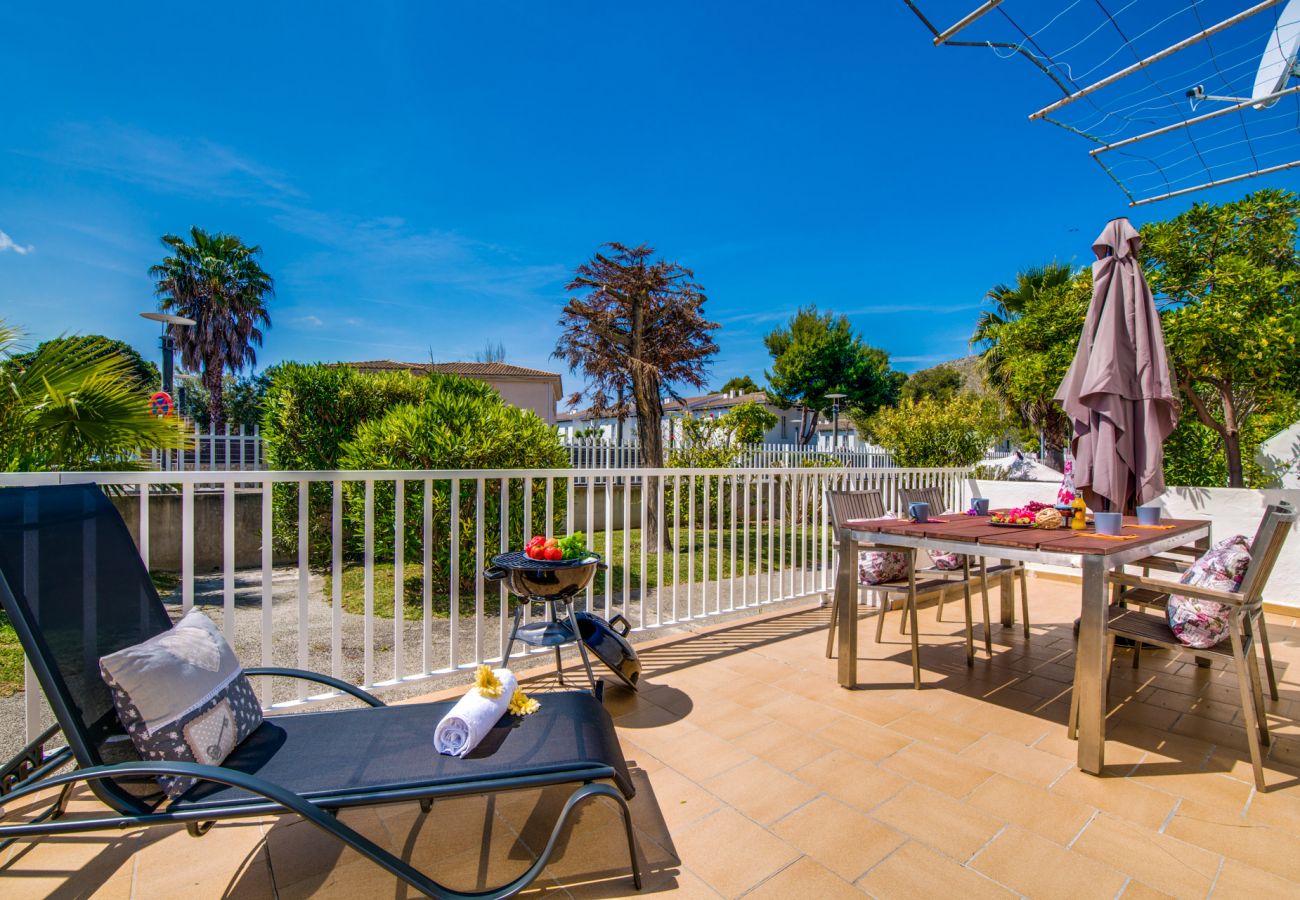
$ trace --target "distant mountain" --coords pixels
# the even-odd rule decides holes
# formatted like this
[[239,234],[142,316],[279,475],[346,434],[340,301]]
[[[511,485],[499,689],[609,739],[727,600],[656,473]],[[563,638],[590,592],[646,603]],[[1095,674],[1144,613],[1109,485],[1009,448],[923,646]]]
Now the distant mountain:
[[991,392],[986,383],[979,357],[972,355],[941,363],[913,374],[940,368],[948,368],[956,370],[963,376],[963,390],[972,392],[981,396],[988,396]]

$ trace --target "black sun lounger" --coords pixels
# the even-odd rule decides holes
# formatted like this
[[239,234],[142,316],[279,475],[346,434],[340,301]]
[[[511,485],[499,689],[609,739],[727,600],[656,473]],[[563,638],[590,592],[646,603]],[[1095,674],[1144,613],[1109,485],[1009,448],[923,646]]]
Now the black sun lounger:
[[[294,677],[329,686],[366,703],[363,708],[270,716],[219,766],[141,760],[127,736],[99,673],[99,658],[167,630],[172,624],[120,515],[95,484],[0,489],[0,597],[58,722],[0,770],[0,803],[12,809],[14,800],[59,787],[54,805],[25,822],[0,821],[0,849],[19,838],[184,822],[193,836],[202,836],[216,820],[291,813],[304,817],[424,894],[445,898],[509,897],[529,885],[546,866],[571,810],[586,798],[604,796],[617,803],[624,819],[634,883],[642,886],[628,802],[634,791],[612,722],[604,708],[587,692],[545,693],[539,712],[525,718],[505,717],[466,759],[439,756],[433,749],[433,729],[452,702],[387,706],[365,691],[325,675],[282,668],[246,668],[246,674]],[[546,847],[526,873],[496,889],[468,893],[447,889],[336,819],[341,808],[417,800],[428,813],[433,799],[565,784],[577,786],[560,813]],[[69,791],[84,782],[108,808],[102,816],[63,818]],[[187,793],[168,803],[155,780],[158,775],[187,775],[198,781]],[[67,745],[51,750],[47,746],[61,731]]]

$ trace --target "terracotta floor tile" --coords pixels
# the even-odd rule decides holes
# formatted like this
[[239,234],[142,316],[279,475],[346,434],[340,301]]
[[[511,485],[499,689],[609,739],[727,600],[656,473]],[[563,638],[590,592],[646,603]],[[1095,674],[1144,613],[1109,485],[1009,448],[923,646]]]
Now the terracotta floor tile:
[[674,836],[676,847],[684,865],[716,891],[726,897],[735,897],[765,880],[799,857],[797,850],[732,809],[725,808],[682,829]]
[[817,795],[817,789],[758,759],[753,759],[703,782],[702,786],[745,815],[762,824],[769,824],[807,802]]
[[872,761],[879,761],[912,743],[912,739],[882,727],[853,717],[842,716],[834,722],[815,732],[818,739],[854,753]]
[[837,898],[862,898],[862,892],[812,859],[804,856],[745,895],[746,899],[767,900],[833,900]]
[[1180,807],[1165,829],[1166,834],[1293,881],[1300,881],[1300,836],[1283,830],[1260,825],[1244,824],[1229,828],[1220,821],[1212,821],[1201,817],[1193,805],[1187,811]]
[[702,781],[750,759],[751,755],[732,743],[700,729],[693,728],[673,735],[662,735],[650,733],[636,734],[635,741],[665,763],[693,780]]
[[855,880],[903,843],[904,837],[851,807],[830,798],[822,796],[801,807],[775,823],[771,828],[773,832],[848,882]]
[[[936,622],[933,603],[922,608],[924,691],[911,690],[908,643],[891,615],[886,644],[876,645],[869,614],[860,623],[860,691],[838,688],[836,660],[824,658],[826,609],[791,610],[742,624],[701,625],[696,635],[641,647],[646,674],[640,694],[611,687],[606,696],[638,793],[630,803],[648,894],[670,891],[683,897],[829,897],[864,891],[880,897],[1005,895],[1007,887],[1033,896],[1116,895],[1136,900],[1173,894],[1236,897],[1300,896],[1300,627],[1278,625],[1273,635],[1284,698],[1267,704],[1275,740],[1266,760],[1271,792],[1255,792],[1241,725],[1235,675],[1222,665],[1205,670],[1169,654],[1147,653],[1136,672],[1122,653],[1112,676],[1105,779],[1076,771],[1077,744],[1065,738],[1079,586],[1034,579],[1034,638],[1026,643],[1017,629],[994,628],[995,656],[966,668],[960,621]],[[397,881],[306,823],[283,817],[245,823],[243,833],[222,825],[198,843],[175,827],[45,839],[0,853],[0,896],[30,896],[338,897],[399,895]],[[457,888],[479,890],[508,880],[528,867],[571,789],[560,787],[439,801],[427,817],[413,803],[344,813],[343,819]],[[524,896],[608,898],[632,895],[621,819],[613,804],[600,800],[580,806],[561,836],[551,863]],[[103,809],[84,789],[73,796],[77,812]],[[10,806],[7,818],[35,813]]]
[[975,870],[964,866],[916,841],[909,841],[860,879],[856,884],[874,897],[902,900],[933,900],[938,897],[969,898],[973,900],[1015,897],[1013,893]]
[[760,725],[732,739],[735,744],[767,762],[785,771],[791,772],[820,758],[835,749],[831,744],[803,732],[793,730],[781,723],[772,722]]
[[890,723],[887,727],[892,730],[916,739],[924,741],[952,753],[957,753],[979,739],[986,732],[969,726],[960,724],[948,719],[922,712],[913,712]]
[[1214,891],[1214,898],[1239,898],[1239,900],[1257,900],[1264,897],[1275,897],[1296,896],[1300,891],[1300,884],[1250,866],[1237,860],[1228,858],[1218,876]]
[[1122,900],[1169,900],[1173,895],[1157,889],[1136,880],[1130,880],[1121,895]]
[[[197,842],[182,829],[166,829],[167,836],[141,849],[136,860],[135,890],[142,896],[185,896],[190,897],[221,896],[224,891],[251,897],[267,897],[274,893],[263,826],[255,819],[244,822],[219,823]],[[374,827],[374,833],[384,837],[383,827]],[[343,844],[331,838],[336,849]],[[377,826],[377,819],[370,818],[368,822]]]
[[923,743],[917,742],[884,760],[881,765],[908,779],[929,786],[958,798],[964,797],[993,774],[991,770],[971,761]]
[[1220,854],[1141,827],[1104,813],[1092,820],[1071,846],[1071,850],[1118,869],[1148,885],[1155,885],[1177,897],[1198,898],[1207,896],[1222,859]]
[[677,829],[712,813],[724,805],[720,799],[674,769],[664,768],[648,776],[648,789],[644,790],[638,786],[638,794],[631,802],[635,820],[639,824],[646,822],[649,816],[661,817],[671,833]]
[[1178,801],[1174,796],[1110,774],[1100,777],[1089,775],[1077,769],[1069,769],[1048,789],[1052,793],[1081,802],[1130,820],[1153,830],[1160,828]]
[[1090,805],[1059,795],[1051,793],[1044,789],[1000,774],[996,774],[977,788],[966,800],[970,805],[996,818],[1015,823],[1065,846],[1080,832],[1096,812]]
[[1053,782],[1073,764],[1053,755],[999,735],[986,734],[959,754],[962,758],[1002,774],[1045,787]]
[[956,860],[965,861],[988,842],[1004,825],[1003,821],[956,800],[945,794],[920,786],[911,786],[873,811],[873,818],[930,846]]
[[910,783],[908,780],[861,757],[842,750],[835,750],[796,770],[794,776],[840,800],[864,811],[869,811],[895,795]]
[[1114,897],[1126,881],[1126,876],[1114,868],[1067,850],[1043,837],[1013,825],[1005,830],[970,862],[971,867],[1028,897],[1075,898]]

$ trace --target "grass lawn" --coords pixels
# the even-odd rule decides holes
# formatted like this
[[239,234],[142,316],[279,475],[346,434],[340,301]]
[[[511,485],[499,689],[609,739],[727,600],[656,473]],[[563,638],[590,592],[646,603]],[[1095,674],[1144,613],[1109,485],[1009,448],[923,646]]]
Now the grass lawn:
[[0,697],[8,697],[23,688],[23,654],[15,632],[6,614],[0,610]]
[[[744,576],[744,535],[696,529],[693,534],[683,528],[680,532],[681,546],[675,551],[664,550],[664,561],[651,551],[646,554],[646,586],[650,591],[658,587],[661,567],[665,577],[664,586],[705,580],[705,553],[707,541],[708,564],[707,579],[718,579],[719,547],[721,542],[722,579],[732,578],[732,545],[735,544],[736,577]],[[621,593],[625,578],[633,590],[639,590],[641,577],[641,532],[634,528],[628,534],[631,540],[630,560],[624,561],[625,531],[611,533],[613,563],[608,572],[598,571],[595,580],[595,591],[598,596],[604,592],[606,579],[611,579],[613,592]],[[394,567],[392,561],[382,562],[377,560],[374,565],[374,610],[377,617],[393,617]],[[364,614],[364,566],[359,562],[345,562],[342,577],[343,608],[350,613]],[[406,563],[404,573],[404,618],[422,619],[422,566],[418,561]],[[750,528],[749,575],[768,572],[768,541],[769,529]],[[435,618],[448,618],[450,606],[446,583],[434,584],[431,596],[431,609]],[[472,616],[476,607],[473,583],[461,587],[459,602],[460,616]],[[488,584],[485,593],[485,606],[490,611],[500,609],[496,585]],[[602,555],[606,554],[605,535],[598,532],[589,547]],[[328,603],[332,597],[332,578],[328,570],[324,574],[324,597]],[[784,557],[787,565],[796,558],[788,531]],[[773,555],[780,558],[779,531],[774,536]],[[691,570],[690,537],[694,543],[693,579],[687,575]],[[808,553],[811,559],[814,552],[810,540]]]

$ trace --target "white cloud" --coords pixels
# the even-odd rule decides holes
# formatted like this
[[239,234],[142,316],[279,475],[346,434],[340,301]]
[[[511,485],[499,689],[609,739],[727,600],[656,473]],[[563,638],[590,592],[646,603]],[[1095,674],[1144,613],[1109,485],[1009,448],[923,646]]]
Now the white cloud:
[[214,196],[257,200],[272,205],[301,194],[283,175],[240,154],[231,148],[203,138],[158,135],[144,130],[109,122],[67,125],[58,133],[54,147],[49,152],[37,154],[62,165],[100,173],[121,180],[168,192],[194,196]]
[[306,315],[291,319],[294,323],[318,328],[324,326],[324,321],[319,317],[315,315]]
[[0,230],[0,252],[12,251],[20,255],[25,255],[31,252],[35,249],[33,245],[22,245],[15,242],[9,235]]

